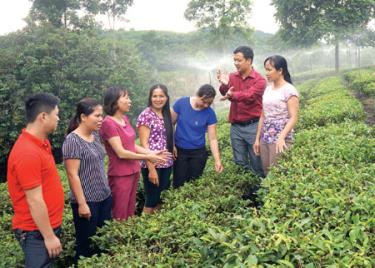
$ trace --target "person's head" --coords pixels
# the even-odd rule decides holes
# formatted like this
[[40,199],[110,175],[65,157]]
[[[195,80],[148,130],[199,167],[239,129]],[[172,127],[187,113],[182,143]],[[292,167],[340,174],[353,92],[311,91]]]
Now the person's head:
[[47,133],[51,133],[56,130],[59,119],[58,114],[59,110],[58,109],[59,99],[51,94],[43,93],[39,93],[29,97],[25,102],[26,120],[26,124],[31,124],[35,123],[40,124],[41,128]]
[[76,108],[76,112],[69,124],[67,132],[68,134],[74,130],[81,125],[84,125],[87,130],[91,131],[95,131],[99,129],[101,125],[103,118],[103,109],[99,102],[94,99],[90,98],[84,98],[77,103]]
[[104,96],[104,110],[107,115],[111,115],[112,117],[116,112],[120,111],[118,112],[124,113],[129,112],[131,105],[131,101],[128,92],[128,90],[123,87],[115,86],[109,88],[106,92]]
[[251,68],[253,62],[254,54],[252,49],[248,46],[240,46],[235,49],[233,53],[234,55],[234,64],[236,68],[240,73],[245,73],[252,69]]
[[150,88],[149,93],[148,106],[155,109],[161,109],[162,111],[163,116],[164,126],[166,130],[167,140],[167,147],[168,151],[173,152],[173,128],[170,109],[170,104],[169,99],[168,90],[166,86],[162,84],[155,84]]
[[282,79],[292,84],[290,73],[289,73],[286,59],[283,57],[279,55],[274,55],[265,59],[264,63],[264,67],[266,71],[266,76],[268,80],[268,81],[273,82],[277,81],[278,79]]
[[170,109],[168,90],[166,86],[162,84],[156,84],[151,87],[149,91],[148,106],[153,108],[162,110],[166,109]]
[[216,95],[216,92],[212,85],[207,84],[203,84],[198,90],[196,94],[197,98],[196,105],[198,108],[204,109],[209,107],[213,102]]

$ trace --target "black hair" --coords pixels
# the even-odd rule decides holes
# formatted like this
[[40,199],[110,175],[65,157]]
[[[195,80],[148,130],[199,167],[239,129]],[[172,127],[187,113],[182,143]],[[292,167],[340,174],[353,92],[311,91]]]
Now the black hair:
[[88,116],[93,113],[95,109],[100,103],[96,100],[92,98],[84,98],[79,101],[76,106],[76,112],[74,116],[71,119],[68,126],[67,133],[68,134],[73,131],[78,127],[81,122],[81,115],[83,114],[87,116]]
[[281,68],[284,79],[284,80],[291,84],[292,84],[292,82],[290,74],[288,70],[287,62],[285,58],[282,56],[278,55],[274,55],[265,59],[264,64],[265,65],[267,61],[277,70],[279,71]]
[[55,96],[47,93],[37,93],[27,98],[25,102],[26,120],[27,123],[33,123],[36,119],[39,114],[43,112],[44,112],[48,114],[53,110],[54,110],[59,103],[59,99]]
[[167,148],[169,152],[173,152],[174,140],[173,126],[171,117],[170,106],[170,98],[168,94],[168,90],[166,86],[163,84],[156,84],[150,87],[149,93],[148,106],[151,107],[152,105],[152,95],[155,89],[161,89],[167,98],[167,100],[165,104],[162,109],[164,124],[166,130],[167,142]]
[[203,97],[205,99],[210,98],[214,98],[216,96],[216,92],[213,86],[209,84],[203,84],[198,90],[196,94],[199,97]]
[[237,47],[234,51],[233,54],[242,53],[245,59],[251,59],[252,63],[253,62],[254,54],[253,49],[248,46],[241,46]]
[[111,115],[111,116],[115,114],[118,108],[117,106],[117,102],[120,97],[128,94],[128,90],[123,87],[119,86],[113,86],[109,88],[108,89],[104,96],[104,110],[107,115]]

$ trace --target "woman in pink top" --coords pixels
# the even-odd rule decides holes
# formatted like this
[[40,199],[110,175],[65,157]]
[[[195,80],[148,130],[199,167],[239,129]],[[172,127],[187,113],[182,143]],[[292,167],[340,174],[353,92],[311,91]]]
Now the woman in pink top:
[[171,157],[170,153],[163,151],[156,151],[152,152],[141,147],[135,144],[136,135],[134,130],[130,124],[129,120],[125,113],[129,112],[131,105],[131,101],[126,89],[119,87],[112,87],[107,90],[104,99],[104,109],[107,115],[103,122],[100,130],[100,134],[103,140],[109,158],[108,175],[109,184],[111,189],[113,199],[112,214],[113,218],[119,220],[126,220],[129,216],[133,216],[135,212],[136,196],[137,189],[140,172],[140,165],[138,160],[147,160],[157,163],[165,163]]
[[263,110],[260,118],[255,141],[253,147],[255,154],[260,155],[265,175],[269,172],[269,168],[274,164],[279,155],[287,149],[293,141],[293,129],[297,122],[299,105],[299,96],[297,90],[292,84],[291,78],[288,70],[287,63],[283,56],[275,55],[267,58],[264,62],[264,66],[266,71],[266,77],[270,83],[265,90],[263,97]]

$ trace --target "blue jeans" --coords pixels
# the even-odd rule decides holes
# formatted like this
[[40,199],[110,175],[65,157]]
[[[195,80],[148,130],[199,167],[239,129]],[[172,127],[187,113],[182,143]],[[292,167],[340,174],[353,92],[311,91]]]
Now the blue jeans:
[[72,210],[75,229],[76,247],[76,253],[74,258],[74,262],[77,263],[79,256],[89,257],[96,253],[100,253],[100,250],[92,245],[90,237],[95,235],[97,228],[103,226],[106,220],[111,220],[112,196],[110,196],[103,201],[97,202],[87,202],[88,207],[89,206],[91,214],[91,218],[89,220],[86,218],[80,217],[78,211],[78,203],[71,203]]
[[170,168],[156,168],[159,180],[159,186],[156,185],[149,181],[149,176],[148,178],[149,170],[146,168],[142,168],[142,174],[144,183],[145,199],[145,207],[150,208],[154,208],[159,204],[161,203],[161,198],[160,200],[161,192],[169,188],[170,182],[170,176],[172,172],[172,167],[168,167]]
[[[38,230],[32,231],[24,231],[20,229],[15,229],[14,232],[16,238],[19,242],[25,256],[25,268],[48,268],[53,266],[54,259],[50,258],[47,251],[42,234]],[[59,227],[54,229],[54,232],[57,237],[60,237],[61,232],[61,228]]]
[[230,134],[231,142],[233,153],[234,161],[236,164],[241,166],[245,169],[252,171],[256,176],[264,177],[264,173],[263,171],[260,157],[256,155],[253,150],[253,145],[255,141],[258,124],[258,122],[246,125],[234,124],[231,125]]

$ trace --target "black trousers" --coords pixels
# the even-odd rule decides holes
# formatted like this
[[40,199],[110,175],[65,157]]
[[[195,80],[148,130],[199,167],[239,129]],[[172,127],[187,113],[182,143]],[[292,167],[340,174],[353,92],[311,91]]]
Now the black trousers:
[[197,149],[187,149],[177,148],[177,158],[174,163],[173,172],[173,185],[175,189],[183,185],[185,182],[193,180],[201,176],[204,170],[207,161],[208,155],[205,147]]
[[172,167],[167,167],[169,168],[156,168],[156,170],[158,174],[159,182],[159,186],[156,185],[149,181],[149,170],[146,168],[142,168],[141,170],[143,178],[144,183],[145,199],[145,207],[150,208],[155,208],[161,201],[160,196],[161,198],[161,192],[169,188],[170,184],[170,176],[172,172]]
[[98,227],[102,227],[105,223],[105,221],[111,220],[112,196],[110,196],[103,201],[97,202],[87,202],[91,212],[91,217],[89,220],[85,218],[80,217],[78,211],[78,203],[71,203],[72,210],[73,214],[73,218],[75,229],[76,246],[75,244],[76,253],[74,259],[76,265],[80,256],[89,257],[96,253],[100,253],[99,249],[93,246],[90,238],[95,234]]

